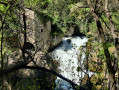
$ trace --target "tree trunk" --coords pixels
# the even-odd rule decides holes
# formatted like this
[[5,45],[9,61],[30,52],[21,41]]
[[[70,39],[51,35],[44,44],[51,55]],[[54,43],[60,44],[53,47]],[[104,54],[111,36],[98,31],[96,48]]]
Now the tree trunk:
[[119,68],[118,64],[119,58],[119,51],[118,46],[119,48],[118,42],[119,44],[118,39],[118,37],[115,32],[116,28],[115,30],[115,26],[113,22],[113,21],[109,12],[109,0],[105,0],[105,12],[110,22],[110,27],[112,36],[115,42],[115,51],[114,56],[115,54],[115,59],[113,63],[114,63],[115,71],[117,72],[118,70],[118,86],[119,84],[119,72],[118,68]]
[[86,0],[90,8],[93,18],[94,18],[97,25],[98,30],[101,41],[102,47],[103,45],[104,52],[106,59],[106,64],[108,71],[109,77],[111,81],[110,85],[111,89],[112,90],[116,90],[115,76],[115,73],[114,68],[111,63],[112,59],[111,60],[110,54],[108,50],[108,48],[106,44],[107,44],[104,34],[104,32],[100,21],[98,16],[94,11],[93,5],[92,4],[90,0]]

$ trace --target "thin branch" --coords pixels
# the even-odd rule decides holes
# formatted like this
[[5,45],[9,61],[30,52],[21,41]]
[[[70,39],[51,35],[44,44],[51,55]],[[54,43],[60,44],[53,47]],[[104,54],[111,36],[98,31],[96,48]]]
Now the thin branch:
[[[18,70],[21,69],[36,69],[47,72],[54,74],[54,75],[59,77],[64,80],[70,83],[74,89],[76,89],[75,86],[79,86],[70,80],[66,78],[52,70],[47,69],[43,67],[37,66],[35,62],[33,56],[32,58],[32,54],[28,51],[25,50],[24,53],[28,54],[28,57],[32,60],[28,61],[27,60],[27,64],[26,62],[22,64],[14,66],[14,67],[8,70],[3,72],[2,75],[0,72],[0,75],[1,77],[4,72],[5,74],[6,75],[13,72]],[[27,66],[28,63],[32,61],[33,62],[35,66]],[[21,49],[22,51],[23,53],[23,49]]]
[[[13,19],[15,22],[16,19],[8,14],[7,15]],[[0,10],[0,13],[5,14],[4,12]]]
[[98,0],[96,0],[95,2],[94,13],[96,11]]
[[2,71],[4,67],[3,64],[4,60],[3,59],[3,38],[4,38],[3,34],[4,34],[3,30],[5,21],[7,14],[8,10],[10,9],[12,5],[7,9],[7,10],[5,14],[4,19],[3,19],[1,28],[0,29],[2,30],[0,30],[2,34],[1,41],[1,69]]
[[101,16],[100,17],[105,24],[108,29],[110,30],[110,28]]

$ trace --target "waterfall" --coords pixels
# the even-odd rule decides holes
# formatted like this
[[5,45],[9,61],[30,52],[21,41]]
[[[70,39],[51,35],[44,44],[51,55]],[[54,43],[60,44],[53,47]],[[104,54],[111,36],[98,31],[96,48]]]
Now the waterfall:
[[[85,53],[82,53],[80,60],[79,58],[80,50],[78,49],[82,46],[85,46],[87,41],[88,41],[88,38],[84,37],[85,38],[81,38],[77,36],[78,37],[67,37],[63,38],[61,45],[55,49],[52,53],[52,57],[53,59],[58,61],[60,65],[59,65],[58,69],[60,74],[65,77],[79,85],[80,85],[80,82],[81,80],[84,76],[86,71],[84,67],[84,62],[86,61],[85,57]],[[57,77],[56,82],[57,85],[56,90],[73,90],[70,84],[67,82]],[[82,70],[81,71],[77,71],[77,69],[79,66]],[[90,71],[89,74],[91,75]],[[85,47],[84,50],[85,52]]]

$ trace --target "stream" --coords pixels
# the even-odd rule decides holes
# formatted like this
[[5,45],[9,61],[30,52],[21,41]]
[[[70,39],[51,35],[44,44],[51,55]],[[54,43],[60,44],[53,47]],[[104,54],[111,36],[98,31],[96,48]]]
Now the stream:
[[[84,63],[86,62],[85,53],[84,53],[86,50],[85,46],[87,41],[88,41],[88,38],[84,37],[74,36],[76,37],[64,37],[61,44],[52,52],[52,57],[53,59],[58,61],[60,65],[59,65],[58,69],[60,74],[66,78],[70,80],[79,85],[80,85],[80,84],[81,79],[86,75],[84,74],[88,74],[90,77],[93,73],[88,71],[88,73],[84,67]],[[72,86],[67,82],[57,77],[56,81],[55,81],[57,85],[55,89],[56,90],[73,90]],[[83,51],[85,51],[80,54],[80,51],[81,53],[80,48],[82,46],[84,46]],[[80,55],[80,59],[79,56],[79,54]],[[80,70],[77,69],[79,68]]]

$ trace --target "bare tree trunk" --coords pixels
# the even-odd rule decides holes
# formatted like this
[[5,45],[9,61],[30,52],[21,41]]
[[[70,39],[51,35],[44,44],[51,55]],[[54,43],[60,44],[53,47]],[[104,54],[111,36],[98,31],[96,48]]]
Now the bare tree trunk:
[[108,71],[109,77],[111,81],[110,87],[111,85],[111,90],[116,90],[115,77],[115,73],[114,68],[111,63],[112,59],[111,60],[110,54],[108,48],[106,44],[107,44],[104,33],[101,23],[98,16],[94,11],[93,5],[92,4],[90,0],[86,0],[90,8],[93,18],[94,18],[97,25],[98,31],[100,36],[102,47],[103,45],[104,52],[106,59],[106,64]]

